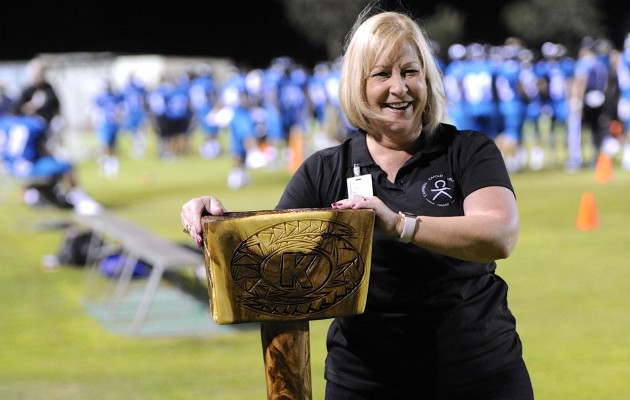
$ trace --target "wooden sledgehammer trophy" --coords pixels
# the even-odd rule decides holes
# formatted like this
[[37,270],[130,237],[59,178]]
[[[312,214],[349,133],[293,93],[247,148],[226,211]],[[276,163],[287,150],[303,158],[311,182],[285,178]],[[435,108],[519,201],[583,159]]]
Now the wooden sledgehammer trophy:
[[367,295],[374,224],[374,211],[369,210],[297,209],[293,210],[226,213],[220,216],[206,216],[202,218],[205,257],[212,317],[219,325],[261,321],[261,333],[268,399],[311,399],[310,346],[309,321],[363,313]]

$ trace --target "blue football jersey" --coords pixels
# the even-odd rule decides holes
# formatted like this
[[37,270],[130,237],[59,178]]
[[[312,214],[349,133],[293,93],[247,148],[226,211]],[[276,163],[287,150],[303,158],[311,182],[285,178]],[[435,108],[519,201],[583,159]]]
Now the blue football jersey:
[[47,128],[46,122],[40,117],[34,116],[18,116],[8,115],[0,118],[0,149],[5,167],[11,174],[21,176],[28,176],[31,172],[36,161],[41,157],[40,150],[42,145],[42,141],[45,140]]

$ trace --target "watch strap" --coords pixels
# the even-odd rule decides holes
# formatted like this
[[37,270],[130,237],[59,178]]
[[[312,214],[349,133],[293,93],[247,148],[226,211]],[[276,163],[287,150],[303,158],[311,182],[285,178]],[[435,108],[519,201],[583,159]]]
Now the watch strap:
[[409,243],[411,240],[415,231],[417,222],[417,217],[404,214],[405,213],[399,212],[402,218],[404,223],[403,228],[398,240],[403,243]]

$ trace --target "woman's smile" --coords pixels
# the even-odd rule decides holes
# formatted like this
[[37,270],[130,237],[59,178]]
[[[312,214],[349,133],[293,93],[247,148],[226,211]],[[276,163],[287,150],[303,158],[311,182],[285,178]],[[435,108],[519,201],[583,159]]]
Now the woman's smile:
[[408,101],[410,102],[387,103],[383,103],[382,106],[384,108],[390,108],[394,110],[398,110],[399,111],[407,109],[412,103],[412,102]]

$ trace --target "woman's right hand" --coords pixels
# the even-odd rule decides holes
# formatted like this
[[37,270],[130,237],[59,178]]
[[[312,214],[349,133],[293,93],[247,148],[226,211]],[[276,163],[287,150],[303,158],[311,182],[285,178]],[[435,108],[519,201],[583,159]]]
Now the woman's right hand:
[[190,235],[195,241],[198,247],[201,248],[203,244],[203,241],[201,233],[201,217],[204,215],[221,215],[226,211],[220,200],[212,196],[207,195],[191,199],[182,206],[181,213],[181,221],[184,231]]
[[397,213],[393,211],[388,207],[376,196],[370,197],[358,197],[339,200],[330,205],[334,209],[374,209],[376,216],[376,225],[387,233],[396,237],[400,236],[400,229],[398,229],[399,221],[400,219]]

